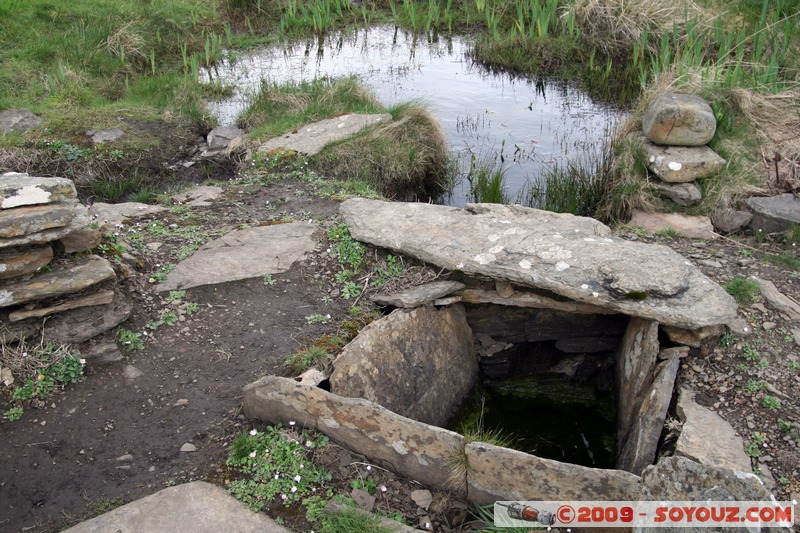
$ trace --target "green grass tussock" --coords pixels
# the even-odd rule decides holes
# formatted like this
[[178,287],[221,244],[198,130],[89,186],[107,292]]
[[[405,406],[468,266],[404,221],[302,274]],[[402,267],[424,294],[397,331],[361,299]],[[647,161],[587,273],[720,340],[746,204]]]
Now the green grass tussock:
[[438,122],[428,111],[416,104],[406,104],[391,110],[394,120],[390,123],[378,126],[343,142],[328,147],[315,158],[315,163],[323,170],[341,179],[368,182],[383,195],[400,199],[417,198],[425,199],[434,198],[446,190],[449,182],[449,157],[446,138]]
[[292,130],[301,125],[347,113],[373,113],[381,111],[381,107],[374,96],[353,78],[346,78],[335,80],[322,79],[294,84],[264,84],[251,105],[238,117],[237,126],[250,130],[251,137],[272,137]]

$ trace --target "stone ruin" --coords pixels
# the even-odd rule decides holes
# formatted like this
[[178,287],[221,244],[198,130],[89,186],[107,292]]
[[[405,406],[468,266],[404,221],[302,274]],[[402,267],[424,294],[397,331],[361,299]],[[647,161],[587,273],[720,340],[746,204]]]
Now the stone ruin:
[[100,245],[101,233],[90,219],[87,208],[78,201],[76,189],[72,181],[64,178],[42,178],[20,173],[0,174],[0,340],[3,344],[27,338],[42,339],[47,342],[75,344],[83,342],[118,325],[129,317],[132,306],[117,288],[117,275],[108,260],[86,252]]
[[[468,205],[463,209],[436,205],[353,199],[343,202],[340,211],[355,239],[422,260],[451,273],[451,278],[376,299],[397,309],[363,329],[335,360],[330,377],[314,371],[294,380],[270,375],[244,388],[245,415],[273,423],[295,423],[322,431],[338,443],[391,470],[433,487],[446,489],[479,505],[501,500],[636,500],[643,496],[668,498],[679,494],[662,483],[665,477],[676,477],[691,464],[710,472],[751,471],[740,440],[720,417],[692,402],[691,390],[681,394],[679,413],[696,418],[674,456],[657,461],[658,446],[673,393],[680,361],[705,340],[723,333],[725,324],[737,328],[737,304],[728,294],[680,255],[666,247],[626,241],[611,236],[609,228],[595,220],[520,207],[489,204]],[[553,342],[567,358],[584,351],[590,360],[595,347],[609,352],[617,387],[617,468],[603,469],[570,464],[480,442],[469,442],[460,434],[441,428],[475,383],[480,368],[498,354],[497,346],[531,339]],[[758,499],[769,495],[755,476],[729,473],[729,494],[742,490]],[[718,451],[723,433],[730,439],[730,450],[719,454],[698,443],[712,441]],[[688,500],[710,488],[695,486],[679,495]],[[317,386],[327,377],[330,391]],[[496,370],[508,362],[489,365]]]

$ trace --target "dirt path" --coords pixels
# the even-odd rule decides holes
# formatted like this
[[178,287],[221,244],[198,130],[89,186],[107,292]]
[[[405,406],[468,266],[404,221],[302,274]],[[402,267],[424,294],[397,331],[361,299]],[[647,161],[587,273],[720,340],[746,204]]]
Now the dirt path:
[[[65,391],[52,395],[40,409],[27,409],[22,421],[0,425],[4,445],[0,457],[0,529],[4,531],[53,531],[124,501],[128,502],[172,484],[201,479],[221,482],[227,443],[248,424],[239,413],[242,386],[266,374],[286,374],[283,358],[311,339],[335,331],[335,325],[345,319],[352,302],[339,297],[334,275],[339,267],[328,253],[325,233],[319,230],[317,251],[286,273],[273,276],[274,284],[255,279],[189,289],[178,303],[170,303],[166,293],[157,293],[147,278],[163,264],[173,260],[177,245],[164,236],[147,235],[135,256],[144,261],[135,268],[121,267],[129,276],[122,284],[135,300],[134,316],[123,326],[140,332],[164,310],[177,309],[181,302],[196,302],[199,312],[183,315],[180,322],[151,331],[141,351],[124,351],[124,360],[87,369],[85,380]],[[759,302],[742,310],[758,333],[725,347],[711,347],[686,362],[679,378],[699,389],[698,401],[725,416],[748,442],[752,433],[763,432],[771,446],[768,460],[759,466],[770,470],[781,499],[800,489],[797,394],[800,374],[791,361],[797,361],[797,346],[790,330],[799,327]],[[123,234],[148,222],[226,227],[262,224],[281,219],[310,220],[321,225],[335,217],[336,201],[315,197],[307,183],[289,179],[264,185],[239,183],[226,188],[225,196],[209,207],[165,213],[120,230]],[[652,239],[630,233],[626,236],[663,242],[696,262],[721,284],[736,276],[758,275],[774,282],[785,295],[800,296],[796,273],[762,261],[739,245],[722,240],[706,245],[682,239]],[[744,389],[750,379],[767,383],[784,395],[779,409],[767,409],[761,401],[765,388],[751,394]],[[310,324],[306,316],[331,314],[330,324]],[[756,347],[762,355],[758,362],[747,359],[745,346]],[[778,419],[793,423],[793,430],[780,429]],[[145,245],[158,240],[164,245],[155,252]],[[197,447],[195,452],[180,451],[187,442]],[[116,339],[111,332],[97,341]]]
[[[133,317],[123,325],[133,331],[149,331],[144,325],[156,319],[161,311],[178,308],[176,304],[194,301],[200,309],[176,324],[151,331],[141,351],[123,351],[124,360],[108,364],[87,366],[84,381],[49,397],[41,409],[28,409],[21,421],[0,425],[4,444],[0,459],[0,529],[7,531],[31,531],[56,529],[112,504],[119,498],[127,502],[179,482],[219,477],[230,438],[240,433],[244,421],[239,412],[242,386],[265,374],[285,375],[284,356],[297,350],[304,341],[322,335],[330,326],[308,324],[304,317],[320,312],[343,316],[349,306],[340,299],[324,298],[330,288],[319,281],[320,258],[312,258],[283,274],[273,275],[274,284],[255,279],[189,289],[181,301],[171,304],[166,293],[156,293],[155,285],[147,281],[150,270],[165,259],[156,254],[143,255],[148,265],[138,271],[124,269],[131,275],[123,284],[136,301]],[[249,197],[235,207],[237,223],[252,223],[257,214],[253,206],[280,201],[286,208],[276,212],[261,211],[274,217],[302,211],[324,218],[332,215],[337,202],[326,200],[286,201],[286,183]],[[225,199],[212,208],[201,208],[209,219],[230,217],[231,205]],[[192,453],[180,451],[185,442],[193,444],[198,450]],[[116,339],[110,332],[92,343]],[[148,220],[172,220],[168,214]]]

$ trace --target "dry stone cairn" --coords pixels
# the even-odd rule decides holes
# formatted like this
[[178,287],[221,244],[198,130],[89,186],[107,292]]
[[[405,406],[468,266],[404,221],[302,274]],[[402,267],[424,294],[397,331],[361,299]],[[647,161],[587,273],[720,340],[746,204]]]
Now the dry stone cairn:
[[84,253],[99,245],[101,235],[97,229],[93,229],[86,207],[79,202],[73,181],[63,178],[41,178],[19,173],[0,174],[0,343],[12,342],[41,334],[45,320],[47,325],[43,332],[47,340],[69,343],[81,342],[117,325],[129,316],[130,307],[115,290],[116,274],[110,263],[101,257]]
[[685,94],[665,93],[656,97],[646,111],[642,120],[642,128],[644,137],[641,141],[645,152],[647,168],[658,178],[652,182],[659,192],[679,205],[686,206],[696,203],[701,199],[700,189],[693,183],[699,178],[703,178],[723,168],[726,163],[724,159],[706,145],[714,136],[716,129],[716,121],[713,111],[707,102],[699,97]]

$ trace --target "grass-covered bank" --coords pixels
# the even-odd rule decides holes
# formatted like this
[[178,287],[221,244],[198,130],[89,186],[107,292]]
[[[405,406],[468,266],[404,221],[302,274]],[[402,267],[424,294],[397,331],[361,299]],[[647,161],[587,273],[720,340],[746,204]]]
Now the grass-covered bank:
[[[486,193],[479,191],[483,178],[475,174],[477,198],[524,202],[535,206],[591,214],[610,221],[625,221],[633,207],[678,208],[656,196],[623,133],[636,129],[639,114],[654,93],[667,89],[697,93],[711,101],[722,125],[712,145],[731,162],[724,179],[713,177],[701,182],[705,200],[691,211],[704,214],[732,204],[753,189],[784,188],[794,153],[769,131],[792,131],[790,120],[798,74],[798,0],[720,2],[715,0],[673,2],[634,0],[366,0],[355,5],[347,0],[248,0],[119,2],[88,0],[68,2],[0,0],[0,54],[4,67],[0,73],[0,110],[25,106],[45,118],[43,127],[29,134],[0,136],[0,168],[75,178],[85,194],[112,201],[175,178],[175,171],[162,165],[180,159],[183,149],[214,124],[202,105],[204,99],[226,93],[230,88],[197,82],[198,70],[219,60],[225,47],[232,50],[300,35],[319,34],[351,25],[362,26],[390,22],[433,39],[437,34],[468,33],[474,35],[473,58],[485,67],[537,78],[556,77],[580,80],[592,95],[633,102],[633,118],[603,152],[557,168],[542,180],[547,186],[532,186],[526,198],[502,198],[502,176],[491,176]],[[426,114],[397,108],[392,114],[404,127],[362,137],[349,157],[344,145],[319,158],[320,169],[350,179],[374,178],[373,187],[394,197],[428,196],[448,180],[438,135],[422,143],[409,143],[435,129]],[[344,91],[341,103],[316,109],[312,103],[305,115],[292,120],[312,120],[343,112],[377,110],[375,103]],[[239,120],[256,139],[288,130],[290,123],[255,108]],[[92,147],[84,134],[88,129],[123,128],[127,137],[114,147]],[[766,144],[778,168],[771,179],[760,150]],[[296,93],[277,97],[274,106],[292,106]],[[210,177],[216,169],[200,169],[194,179]],[[352,156],[365,150],[376,155],[369,158]]]
[[[48,176],[65,176],[75,180],[83,196],[112,201],[146,187],[152,187],[176,177],[166,166],[184,155],[189,145],[213,123],[204,108],[204,100],[221,89],[197,83],[197,69],[218,59],[226,36],[226,21],[216,2],[187,1],[122,2],[106,0],[77,0],[68,2],[0,0],[0,110],[25,107],[44,119],[41,127],[25,134],[0,135],[0,171],[23,171]],[[122,129],[124,137],[110,145],[93,146],[86,134],[87,130]]]
[[309,160],[312,166],[321,173],[354,183],[367,183],[371,188],[387,197],[431,199],[436,197],[448,188],[451,172],[446,138],[437,121],[418,103],[401,104],[385,109],[371,93],[353,77],[337,80],[320,80],[296,84],[276,85],[264,84],[251,105],[240,116],[238,125],[249,130],[252,139],[269,138],[295,129],[301,125],[346,113],[390,113],[393,122],[367,129],[352,138],[329,146]]

